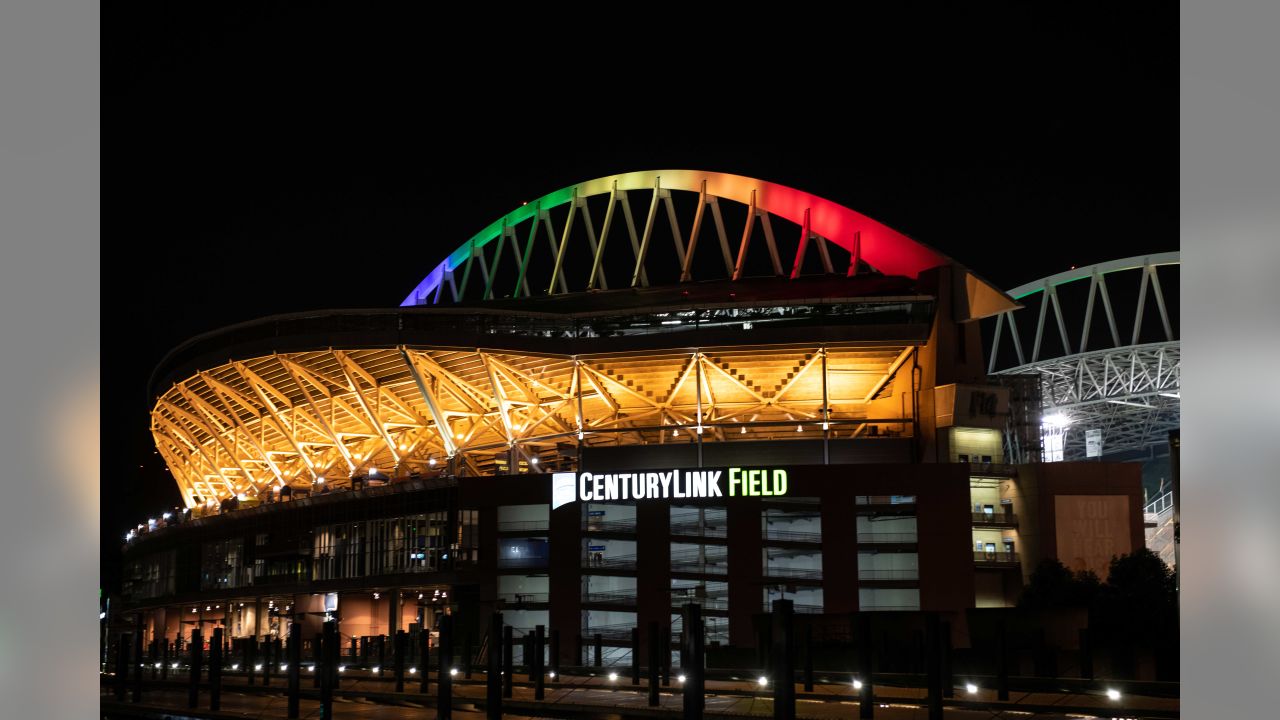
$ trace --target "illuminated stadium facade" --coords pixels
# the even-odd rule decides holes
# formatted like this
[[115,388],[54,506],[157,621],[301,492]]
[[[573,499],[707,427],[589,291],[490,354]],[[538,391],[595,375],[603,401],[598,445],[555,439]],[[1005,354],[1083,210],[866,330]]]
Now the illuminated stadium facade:
[[[1142,546],[1142,492],[1137,467],[1115,463],[1010,464],[1003,449],[1020,413],[1032,416],[1021,442],[1038,442],[1038,410],[1020,401],[1016,384],[988,379],[978,322],[1018,308],[1014,300],[953,260],[867,217],[822,198],[751,178],[693,171],[657,171],[598,178],[528,202],[479,232],[434,268],[397,309],[324,311],[266,318],[199,336],[172,351],[153,376],[152,432],[187,508],[143,525],[127,537],[125,601],[146,614],[148,639],[186,637],[194,627],[222,626],[234,638],[282,636],[289,622],[302,622],[310,638],[325,617],[335,617],[356,663],[368,638],[431,627],[442,612],[457,614],[478,644],[489,613],[499,609],[520,634],[542,624],[568,638],[603,638],[606,664],[630,657],[630,628],[656,621],[676,632],[680,603],[699,602],[708,616],[708,640],[730,649],[756,646],[755,617],[780,596],[810,615],[835,617],[862,610],[952,612],[1010,605],[1042,557],[1100,570],[1110,556]],[[586,651],[565,640],[561,661],[587,660]]]

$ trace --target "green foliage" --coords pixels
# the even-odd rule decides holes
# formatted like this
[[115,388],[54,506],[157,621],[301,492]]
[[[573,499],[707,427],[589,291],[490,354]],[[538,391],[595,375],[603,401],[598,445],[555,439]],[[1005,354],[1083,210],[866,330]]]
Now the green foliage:
[[1091,607],[1099,592],[1101,584],[1096,574],[1091,571],[1074,572],[1056,559],[1046,559],[1036,567],[1019,601],[1019,607],[1030,609],[1047,609],[1077,607]]

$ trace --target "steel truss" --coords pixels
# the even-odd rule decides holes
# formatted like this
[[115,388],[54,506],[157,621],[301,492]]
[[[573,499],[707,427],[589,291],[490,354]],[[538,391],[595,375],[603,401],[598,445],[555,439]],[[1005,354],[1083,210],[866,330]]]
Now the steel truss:
[[486,474],[501,453],[530,464],[555,465],[567,444],[576,455],[577,445],[715,442],[774,438],[845,438],[880,432],[910,434],[910,419],[870,417],[867,406],[886,392],[894,375],[906,364],[915,346],[696,349],[688,352],[580,357],[518,354],[497,350],[406,347],[276,354],[230,363],[189,377],[163,394],[152,411],[151,428],[157,447],[177,479],[188,507],[237,495],[259,496],[283,485],[307,487],[321,480],[338,486],[375,470],[387,476],[425,469],[454,458],[459,473]]
[[[1008,293],[1019,299],[1041,294],[1029,362],[1019,329],[1019,318],[1027,313],[1004,312],[996,315],[989,370],[994,375],[1038,374],[1040,380],[1043,416],[1062,414],[1072,423],[1066,431],[1064,460],[1085,458],[1085,430],[1102,430],[1104,455],[1139,450],[1167,441],[1167,432],[1180,424],[1180,348],[1156,270],[1157,266],[1181,264],[1178,252],[1159,255],[1113,261],[1074,270],[1030,283]],[[1108,277],[1121,272],[1136,276],[1139,283],[1137,309],[1132,324],[1119,321],[1113,308],[1108,287]],[[1064,283],[1089,278],[1090,285],[1083,314],[1084,322],[1078,335],[1072,333],[1064,319],[1063,302],[1056,288]],[[1148,298],[1156,304],[1165,341],[1139,344]],[[998,370],[1000,344],[1006,325],[1019,365]],[[1088,350],[1094,313],[1100,311],[1105,319],[1110,338],[1091,338],[1095,344],[1110,345],[1107,349]],[[1055,357],[1041,357],[1045,333],[1057,330],[1065,353]],[[1053,310],[1052,328],[1049,322],[1049,308]]]
[[[766,253],[772,275],[795,280],[805,273],[805,260],[812,250],[824,274],[839,273],[851,277],[870,268],[885,274],[915,278],[924,270],[944,265],[960,266],[941,253],[859,213],[831,201],[781,185],[735,175],[684,170],[665,170],[626,173],[583,182],[526,203],[484,228],[435,267],[403,301],[402,306],[433,305],[599,290],[650,287],[649,275],[655,232],[664,224],[669,230],[677,265],[666,274],[683,282],[712,279],[742,280],[750,253]],[[1015,306],[1001,291],[961,268],[970,295],[969,310],[978,318]],[[730,212],[744,218],[742,235],[731,238],[723,219]],[[694,204],[692,224],[681,227],[676,202]],[[629,268],[625,276],[606,274],[606,254]],[[588,199],[605,199],[604,215],[598,225]],[[699,252],[720,256],[700,269],[693,261]],[[775,233],[774,221],[785,221],[799,232]],[[514,268],[514,272],[499,283],[499,269]],[[647,210],[641,215],[632,208],[636,197]],[[563,219],[559,228],[550,211],[558,210]],[[583,262],[565,263],[573,255]]]

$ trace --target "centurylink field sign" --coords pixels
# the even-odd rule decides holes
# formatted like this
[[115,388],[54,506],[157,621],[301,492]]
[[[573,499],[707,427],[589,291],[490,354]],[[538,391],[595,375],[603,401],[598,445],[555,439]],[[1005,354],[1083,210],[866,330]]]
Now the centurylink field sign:
[[787,495],[788,481],[786,470],[774,468],[746,468],[728,467],[611,473],[581,472],[553,473],[552,509],[577,501],[591,502],[732,497],[763,497]]

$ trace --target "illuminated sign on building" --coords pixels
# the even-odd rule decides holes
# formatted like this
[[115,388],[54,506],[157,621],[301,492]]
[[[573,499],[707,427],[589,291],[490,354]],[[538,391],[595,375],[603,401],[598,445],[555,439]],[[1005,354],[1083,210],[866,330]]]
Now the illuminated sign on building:
[[577,501],[591,502],[732,497],[765,497],[786,495],[788,488],[787,470],[772,468],[731,468],[703,468],[699,469],[610,473],[554,473],[552,477],[552,509]]

